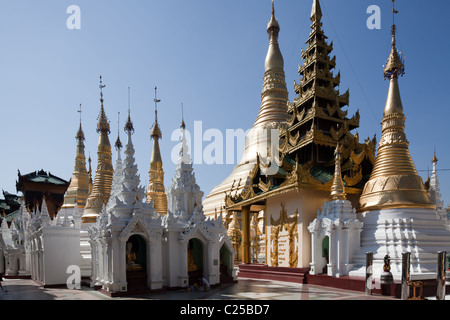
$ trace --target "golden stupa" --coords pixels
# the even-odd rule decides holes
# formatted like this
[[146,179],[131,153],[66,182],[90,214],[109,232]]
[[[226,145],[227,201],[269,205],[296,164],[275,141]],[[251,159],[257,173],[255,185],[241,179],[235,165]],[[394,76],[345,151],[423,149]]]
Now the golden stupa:
[[101,100],[101,107],[97,125],[97,131],[100,135],[99,138],[97,154],[97,166],[92,190],[87,200],[82,219],[82,223],[95,222],[101,211],[104,204],[106,204],[109,199],[112,185],[113,171],[111,145],[108,136],[110,132],[110,126],[104,110],[103,101],[104,103],[102,90],[105,86],[102,83],[102,77],[100,77]]
[[390,84],[382,122],[382,136],[378,146],[378,152],[371,176],[364,188],[360,201],[360,211],[368,211],[395,208],[419,207],[424,208],[433,208],[425,189],[423,181],[417,172],[409,151],[409,144],[405,132],[405,120],[398,82],[399,76],[403,76],[405,71],[403,58],[396,48],[396,27],[393,23],[392,30],[392,47],[389,58],[384,70],[384,78],[390,80]]
[[263,89],[261,95],[261,106],[254,125],[256,127],[273,123],[282,123],[288,120],[287,109],[288,93],[285,81],[284,60],[279,47],[278,38],[280,30],[280,26],[275,16],[275,9],[272,1],[272,10],[271,17],[267,26],[267,32],[269,36],[269,46],[265,61],[265,68]]
[[225,196],[232,188],[234,193],[239,194],[243,189],[250,174],[259,160],[258,156],[270,158],[268,146],[271,146],[271,138],[272,129],[286,128],[288,118],[289,120],[288,107],[288,92],[285,80],[284,61],[279,45],[278,38],[280,31],[280,26],[276,18],[274,5],[272,1],[272,9],[270,18],[266,29],[269,39],[269,44],[268,49],[264,63],[264,73],[262,90],[261,95],[261,102],[256,120],[247,137],[242,157],[238,165],[236,165],[230,175],[220,184],[213,189],[205,199],[203,203],[205,215],[214,215],[215,212],[222,210],[225,206]]
[[[79,129],[76,136],[77,142],[76,154],[74,171],[71,178],[70,184],[65,194],[64,198],[64,202],[62,208],[72,208],[76,205],[82,209],[85,207],[86,201],[89,195],[90,188],[89,184],[89,174],[86,168],[85,147],[84,142],[85,138],[81,123],[81,115],[80,117],[80,124]],[[81,113],[81,109],[79,112]]]
[[150,164],[149,177],[149,184],[147,194],[147,202],[153,201],[153,206],[156,212],[164,215],[167,213],[168,207],[167,196],[165,192],[163,164],[159,145],[159,141],[162,137],[162,133],[158,124],[157,115],[157,105],[161,100],[156,99],[156,93],[157,89],[155,86],[155,123],[151,131],[151,137],[153,140],[153,147]]

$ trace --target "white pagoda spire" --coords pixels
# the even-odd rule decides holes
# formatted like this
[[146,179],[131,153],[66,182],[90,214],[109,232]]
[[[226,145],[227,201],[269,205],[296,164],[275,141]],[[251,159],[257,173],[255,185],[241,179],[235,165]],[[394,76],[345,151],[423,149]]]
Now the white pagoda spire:
[[444,207],[444,203],[442,199],[442,196],[440,192],[439,181],[437,173],[437,164],[438,160],[436,156],[436,154],[434,154],[432,161],[432,174],[431,172],[430,182],[429,195],[431,203],[436,205],[436,210],[438,214],[443,219],[446,215],[446,211]]
[[[118,217],[129,218],[136,209],[142,210],[142,208],[147,206],[141,202],[145,199],[145,188],[140,186],[140,178],[137,173],[138,171],[134,156],[135,154],[134,146],[132,142],[132,136],[134,129],[130,114],[130,110],[128,110],[128,119],[125,125],[124,129],[127,134],[127,141],[124,152],[125,156],[122,164],[118,169],[116,165],[117,172],[112,186],[113,191],[107,205],[107,211]],[[151,210],[151,204],[149,207]]]
[[185,126],[184,121],[182,121],[181,128],[180,149],[175,172],[171,185],[168,191],[168,203],[169,211],[176,216],[185,217],[192,215],[194,211],[202,211],[202,200],[203,194],[196,182],[195,176],[191,159],[188,150],[185,132]]
[[[120,140],[120,135],[118,129],[118,136],[116,141],[115,146],[117,153],[117,157],[114,170],[112,184],[111,189],[111,193],[110,198],[116,197],[119,192],[120,192],[118,187],[120,184],[121,179],[122,181],[123,163],[121,157],[121,150],[123,146]],[[108,205],[113,202],[108,201]],[[119,111],[118,116],[119,117],[120,116],[120,112]],[[119,119],[118,121],[118,128],[119,126]]]

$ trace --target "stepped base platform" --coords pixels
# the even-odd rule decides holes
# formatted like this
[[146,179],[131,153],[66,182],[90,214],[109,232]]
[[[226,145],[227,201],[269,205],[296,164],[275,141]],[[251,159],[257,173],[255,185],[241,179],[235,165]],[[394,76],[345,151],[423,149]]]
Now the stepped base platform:
[[3,278],[6,279],[32,279],[31,275],[4,275],[3,273]]
[[[331,287],[339,289],[356,291],[365,292],[365,278],[345,276],[338,278],[334,278],[324,274],[316,275],[312,275],[308,274],[306,282],[307,284],[324,286],[327,287]],[[401,283],[394,280],[394,284],[386,285],[382,285],[379,283],[372,282],[372,294],[394,297],[400,299],[401,297]],[[437,281],[433,279],[425,279],[423,280],[412,280],[411,283],[416,283],[420,281],[422,284],[422,297],[435,297],[437,292]],[[418,300],[420,297],[420,289],[416,288],[416,296],[414,293],[414,286],[410,285],[409,297],[413,300],[415,296]],[[450,294],[450,287],[446,285],[446,294]]]
[[[346,276],[338,278],[334,278],[325,274],[313,275],[309,274],[309,268],[270,267],[264,264],[240,264],[239,267],[238,279],[250,278],[264,280],[271,280],[294,283],[315,285],[334,288],[338,289],[365,292],[366,286],[365,278],[352,276]],[[372,282],[372,295],[378,295],[389,296],[401,299],[401,283],[397,281],[389,285],[382,285],[378,282]],[[413,280],[412,282],[420,281],[422,284],[422,297],[435,297],[437,290],[437,283],[435,279],[426,279],[422,280]],[[409,297],[414,299],[414,288],[410,284],[410,290]],[[416,288],[416,298],[420,298],[420,290]],[[450,286],[446,285],[446,294],[450,294]]]
[[243,278],[248,278],[261,279],[281,281],[297,283],[302,283],[304,284],[306,280],[305,276],[309,272],[309,268],[299,268],[277,267],[271,267],[267,265],[263,264],[240,264],[239,267],[238,279]]
[[[98,286],[94,286],[94,289],[110,297],[122,297],[138,295],[143,294],[167,292],[181,290],[186,290],[186,288],[178,287],[166,287],[159,289],[150,289],[147,285],[147,273],[144,271],[127,271],[127,282],[128,284],[126,292],[112,292],[105,290]],[[219,287],[223,284],[227,284],[235,282],[232,277],[228,276],[225,268],[221,274],[220,279],[220,283],[211,285],[211,289]],[[200,285],[202,275],[202,271],[194,271],[189,273],[189,285],[193,285],[195,284]]]

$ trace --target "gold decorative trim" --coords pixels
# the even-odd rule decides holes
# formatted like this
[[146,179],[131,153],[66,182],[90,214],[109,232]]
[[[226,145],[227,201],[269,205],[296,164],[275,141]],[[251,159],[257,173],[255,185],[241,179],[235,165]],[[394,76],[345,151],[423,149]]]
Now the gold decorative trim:
[[296,242],[298,242],[298,221],[298,209],[293,217],[288,217],[288,215],[284,205],[281,202],[281,207],[280,216],[278,219],[274,220],[272,216],[270,218],[271,226],[271,231],[270,240],[272,244],[270,250],[271,266],[279,266],[279,252],[278,243],[279,233],[284,230],[288,232],[289,246],[289,268],[297,267],[298,263],[298,244],[296,247]]

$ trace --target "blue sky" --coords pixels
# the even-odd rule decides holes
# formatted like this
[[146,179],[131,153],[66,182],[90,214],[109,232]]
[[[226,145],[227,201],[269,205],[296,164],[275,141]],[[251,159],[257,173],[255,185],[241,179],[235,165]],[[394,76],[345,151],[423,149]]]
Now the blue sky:
[[[148,174],[151,151],[150,129],[154,121],[154,87],[158,86],[158,97],[162,100],[157,111],[163,135],[161,147],[166,175],[166,188],[170,184],[175,166],[171,160],[171,151],[178,143],[171,140],[171,133],[180,126],[182,102],[187,129],[193,129],[194,121],[202,121],[203,132],[211,128],[225,133],[226,129],[247,129],[252,126],[259,109],[268,39],[266,28],[270,15],[271,5],[269,0],[193,0],[189,1],[175,0],[0,0],[0,96],[2,151],[0,159],[0,188],[14,194],[18,168],[23,174],[42,169],[69,181],[73,170],[76,143],[75,136],[79,123],[78,105],[82,103],[82,123],[86,138],[86,156],[91,155],[95,171],[97,145],[96,120],[99,110],[98,76],[103,75],[105,109],[111,124],[111,143],[117,139],[117,116],[120,111],[120,134],[122,141],[126,140],[123,130],[128,104],[127,87],[131,86],[131,111],[135,129],[133,138],[142,185],[148,185]],[[413,159],[422,177],[426,178],[435,147],[439,162],[441,190],[446,205],[450,204],[450,170],[450,154],[447,131],[450,114],[447,97],[447,77],[450,72],[448,57],[450,50],[448,18],[450,3],[446,1],[397,0],[398,47],[406,56],[406,75],[399,81],[407,120],[406,130]],[[391,0],[321,0],[325,33],[334,44],[337,68],[341,73],[341,93],[350,88],[350,116],[360,109],[361,121],[358,131],[361,141],[375,135],[381,137],[380,123],[387,95],[388,82],[383,80],[382,67],[390,52]],[[286,80],[292,101],[294,80],[299,82],[298,65],[302,63],[300,55],[309,33],[312,0],[275,0],[276,15],[281,27],[279,42],[285,62]],[[198,184],[206,194],[229,175],[235,164],[217,165],[197,164],[195,170]],[[370,30],[365,26],[369,15],[365,12],[370,5],[378,5],[381,10],[381,29]],[[65,23],[70,16],[66,11],[70,5],[78,5],[81,11],[81,30],[69,30]],[[203,149],[211,142],[204,141]]]

